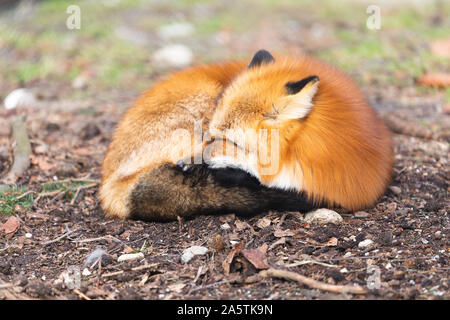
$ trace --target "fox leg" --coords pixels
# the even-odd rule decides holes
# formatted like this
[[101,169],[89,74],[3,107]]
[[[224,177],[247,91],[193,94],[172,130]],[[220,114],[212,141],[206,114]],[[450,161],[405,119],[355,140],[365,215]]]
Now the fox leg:
[[186,217],[198,214],[225,213],[233,213],[245,215],[254,214],[269,210],[308,211],[316,207],[313,203],[309,202],[304,194],[268,188],[260,184],[258,180],[244,171],[232,168],[212,169],[203,164],[190,166],[186,169],[170,163],[165,163],[142,175],[132,189],[129,196],[130,212],[130,218],[146,220],[173,220],[179,217]]

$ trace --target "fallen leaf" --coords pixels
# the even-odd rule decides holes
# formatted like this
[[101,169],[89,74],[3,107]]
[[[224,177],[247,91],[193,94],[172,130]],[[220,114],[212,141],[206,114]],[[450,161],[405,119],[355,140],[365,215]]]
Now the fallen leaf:
[[276,230],[275,228],[274,236],[279,238],[283,237],[287,237],[294,236],[295,234],[295,232],[291,230],[287,229],[286,230],[282,230],[278,228]]
[[257,221],[256,226],[261,229],[265,228],[269,226],[270,226],[271,222],[271,220],[265,217],[266,218],[262,218]]
[[187,285],[183,283],[174,283],[176,284],[169,285],[168,288],[169,290],[177,293],[181,293],[182,289]]
[[237,229],[237,231],[241,231],[244,230],[249,227],[248,223],[246,222],[241,221],[237,219],[236,221],[235,219],[235,225]]
[[326,246],[337,246],[338,240],[336,237],[332,237],[326,244]]
[[268,246],[265,242],[264,244],[259,247],[255,249],[245,249],[241,251],[242,254],[255,268],[260,269],[268,269],[269,267],[267,260],[266,254]]
[[230,266],[236,254],[240,251],[244,244],[242,243],[237,243],[232,249],[225,259],[222,263],[222,266],[224,270],[224,273],[227,277],[230,273]]
[[417,83],[421,85],[435,87],[449,87],[450,85],[450,73],[437,72],[435,73],[427,73],[417,78]]
[[0,232],[4,232],[7,236],[11,236],[16,232],[18,231],[20,225],[20,221],[17,217],[13,216],[12,216],[1,226],[0,227]]

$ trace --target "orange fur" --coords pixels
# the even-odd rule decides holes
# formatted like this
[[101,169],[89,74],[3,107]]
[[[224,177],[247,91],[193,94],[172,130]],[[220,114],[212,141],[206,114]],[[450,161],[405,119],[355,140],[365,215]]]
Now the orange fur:
[[[266,186],[276,186],[272,183],[283,174],[284,181],[277,181],[276,185],[283,185],[285,189],[294,189],[307,192],[311,199],[318,202],[324,200],[331,205],[335,204],[351,210],[358,210],[372,205],[384,192],[390,181],[393,162],[392,146],[389,133],[354,82],[348,77],[336,69],[316,59],[307,56],[296,57],[277,57],[275,62],[266,64],[246,71],[236,78],[225,92],[211,123],[210,131],[217,135],[227,131],[226,137],[239,145],[232,133],[240,130],[255,129],[278,129],[280,138],[280,166],[275,174],[262,175],[260,165],[248,172],[258,172],[258,177]],[[296,81],[316,74],[320,79],[317,92],[313,97],[311,109],[303,119],[290,119],[293,113],[291,105],[293,97],[286,93],[285,84],[291,81]],[[250,135],[246,137],[246,150],[255,149],[255,138]],[[247,169],[251,164],[235,159],[235,166]]]
[[191,141],[179,141],[171,135],[178,129],[185,129],[193,135],[194,121],[203,120],[204,130],[208,124],[215,107],[215,99],[236,75],[245,68],[246,62],[227,62],[220,64],[207,65],[191,68],[171,75],[166,79],[143,93],[126,113],[116,129],[102,166],[102,182],[100,190],[100,197],[102,206],[108,215],[126,219],[130,212],[129,195],[133,187],[140,178],[155,167],[165,162],[174,163],[183,157],[183,151],[191,149]]
[[[225,144],[219,140],[204,144],[200,141],[182,140],[172,134],[178,129],[186,129],[193,138],[194,122],[201,120],[203,129],[215,137],[226,133],[227,140],[249,152],[244,159],[232,158],[225,166],[233,166],[244,169],[257,177],[266,186],[305,192],[311,200],[341,206],[351,210],[355,210],[370,206],[383,194],[390,180],[393,160],[392,149],[389,133],[374,112],[355,83],[345,75],[334,68],[311,57],[279,57],[274,62],[247,69],[247,61],[231,62],[194,67],[171,75],[142,94],[133,106],[126,113],[116,130],[102,166],[101,203],[107,215],[122,218],[129,218],[131,208],[130,195],[135,187],[153,172],[164,172],[164,163],[175,164],[180,159],[191,156],[207,145]],[[273,129],[279,130],[279,152],[280,165],[275,173],[265,174],[257,152],[258,148],[256,136],[250,129],[269,129],[269,138]],[[288,95],[285,86],[287,82],[296,81],[316,74],[320,79],[318,85],[311,82],[297,95]],[[214,207],[221,207],[220,202],[228,198],[227,191],[216,186],[213,192],[222,194],[217,198],[207,195]],[[173,185],[173,194],[179,194],[184,206],[188,202],[188,191]],[[245,147],[239,144],[238,130],[244,130],[247,138]],[[213,168],[219,162],[220,152],[210,154]],[[237,192],[244,207],[251,195]],[[165,208],[161,208],[161,212],[151,211],[149,217],[163,217]],[[165,217],[174,218],[172,212]]]

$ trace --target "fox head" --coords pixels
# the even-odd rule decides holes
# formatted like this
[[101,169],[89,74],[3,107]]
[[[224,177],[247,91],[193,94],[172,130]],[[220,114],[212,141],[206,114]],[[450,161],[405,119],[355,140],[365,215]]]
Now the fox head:
[[307,118],[314,106],[314,98],[319,89],[320,78],[316,75],[309,75],[305,77],[301,77],[285,63],[276,63],[275,59],[268,51],[260,50],[254,56],[245,71],[233,81],[223,94],[210,124],[209,132],[214,138],[212,142],[209,162],[212,167],[232,166],[241,168],[256,176],[263,182],[287,189],[295,189],[299,187],[298,182],[294,175],[285,174],[284,181],[272,182],[283,171],[281,160],[283,154],[289,146],[290,136],[300,129],[303,120]]
[[325,200],[352,209],[362,208],[374,202],[384,191],[389,182],[392,168],[392,157],[390,137],[388,132],[366,101],[365,97],[351,79],[335,69],[317,60],[310,58],[274,58],[268,51],[260,50],[254,56],[244,71],[239,74],[223,92],[209,126],[209,133],[213,138],[206,143],[209,148],[204,154],[206,162],[213,168],[232,167],[243,169],[256,177],[265,185],[288,190],[306,191],[311,197],[320,201]]

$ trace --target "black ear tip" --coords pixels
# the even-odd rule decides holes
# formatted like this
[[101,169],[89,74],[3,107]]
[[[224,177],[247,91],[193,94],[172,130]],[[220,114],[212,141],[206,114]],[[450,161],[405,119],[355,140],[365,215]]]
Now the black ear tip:
[[264,63],[265,64],[270,63],[275,61],[274,57],[266,50],[262,49],[256,52],[248,66],[250,68],[254,67],[259,66]]
[[262,56],[266,57],[270,57],[273,58],[271,54],[267,50],[263,49],[261,49],[257,51],[254,56],[257,57],[261,56],[262,58]]
[[285,86],[288,93],[289,94],[295,94],[302,90],[307,84],[311,82],[315,83],[319,81],[320,81],[319,77],[315,75],[314,76],[310,76],[303,79],[299,81],[295,82],[288,82]]

